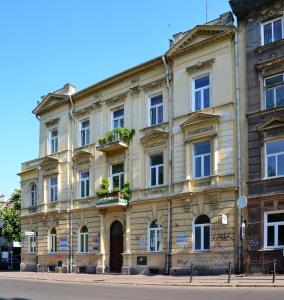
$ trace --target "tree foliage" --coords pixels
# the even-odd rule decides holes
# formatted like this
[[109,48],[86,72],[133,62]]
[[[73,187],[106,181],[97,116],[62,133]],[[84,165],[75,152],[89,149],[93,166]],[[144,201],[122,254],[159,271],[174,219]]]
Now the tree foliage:
[[0,212],[2,219],[4,223],[2,231],[2,234],[6,237],[9,242],[12,241],[20,241],[21,231],[20,225],[21,201],[21,191],[19,190],[15,190],[12,194],[9,203],[6,205],[2,204],[0,208]]

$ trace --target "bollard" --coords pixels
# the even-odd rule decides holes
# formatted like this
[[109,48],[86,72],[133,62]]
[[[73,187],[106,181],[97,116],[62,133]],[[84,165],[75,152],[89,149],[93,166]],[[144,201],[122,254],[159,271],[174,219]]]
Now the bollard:
[[276,259],[274,259],[273,262],[273,278],[272,283],[275,283],[275,279],[276,267]]
[[190,281],[188,282],[192,283],[193,275],[193,265],[191,262],[190,269]]
[[228,275],[228,283],[232,282],[231,281],[231,273],[232,269],[231,271],[232,266],[231,268],[231,262],[229,262]]

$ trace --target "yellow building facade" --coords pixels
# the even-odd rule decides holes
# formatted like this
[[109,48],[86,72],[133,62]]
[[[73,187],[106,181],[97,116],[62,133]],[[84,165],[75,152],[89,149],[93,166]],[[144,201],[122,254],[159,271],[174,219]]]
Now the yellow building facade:
[[40,120],[39,158],[22,164],[21,176],[22,198],[22,270],[47,270],[97,273],[110,272],[121,272],[130,274],[169,273],[181,274],[188,272],[192,263],[197,273],[205,274],[225,272],[230,261],[234,267],[237,262],[236,251],[238,234],[236,201],[238,197],[237,170],[237,130],[235,84],[235,31],[231,14],[227,13],[216,20],[175,35],[167,52],[163,55],[77,92],[69,83],[61,89],[45,96],[33,112]]

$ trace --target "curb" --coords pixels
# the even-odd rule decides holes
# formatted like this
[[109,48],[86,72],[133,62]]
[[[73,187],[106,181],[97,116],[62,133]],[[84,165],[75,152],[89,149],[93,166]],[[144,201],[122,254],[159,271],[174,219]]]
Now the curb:
[[69,281],[63,278],[63,279],[58,278],[54,279],[41,278],[29,277],[20,277],[12,276],[6,277],[0,275],[0,279],[15,279],[19,280],[40,281],[44,281],[70,284],[75,283],[100,284],[111,285],[118,285],[141,286],[155,286],[178,287],[185,287],[189,288],[194,287],[229,288],[284,288],[284,285],[276,284],[252,284],[238,283],[234,284],[234,283],[209,284],[205,283],[167,283],[163,282],[159,283],[141,282],[110,282],[103,279],[93,280],[73,280]]

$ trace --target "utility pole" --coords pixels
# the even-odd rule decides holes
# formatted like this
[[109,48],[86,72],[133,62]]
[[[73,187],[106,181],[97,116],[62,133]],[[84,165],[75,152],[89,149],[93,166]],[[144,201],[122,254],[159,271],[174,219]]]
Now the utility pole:
[[208,0],[205,0],[206,4],[205,2],[206,10],[206,24],[208,21]]

